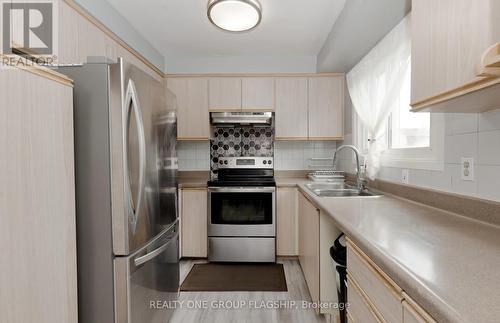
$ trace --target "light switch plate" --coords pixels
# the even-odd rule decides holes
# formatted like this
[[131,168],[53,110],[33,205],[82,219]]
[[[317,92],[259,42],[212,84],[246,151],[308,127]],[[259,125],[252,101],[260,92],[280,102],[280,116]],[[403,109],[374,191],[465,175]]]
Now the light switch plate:
[[402,173],[401,182],[405,184],[409,184],[409,170],[407,169],[402,169]]
[[474,181],[474,159],[472,158],[468,158],[462,157],[461,160],[461,179],[465,181]]

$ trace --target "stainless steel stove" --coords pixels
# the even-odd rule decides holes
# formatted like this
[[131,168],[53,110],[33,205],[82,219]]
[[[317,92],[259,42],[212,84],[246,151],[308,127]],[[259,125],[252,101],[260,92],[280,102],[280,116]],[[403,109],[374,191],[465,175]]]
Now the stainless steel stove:
[[276,254],[275,242],[276,232],[276,192],[274,176],[274,161],[272,157],[220,157],[219,161],[218,180],[208,181],[208,226],[209,260],[227,262],[275,262]]

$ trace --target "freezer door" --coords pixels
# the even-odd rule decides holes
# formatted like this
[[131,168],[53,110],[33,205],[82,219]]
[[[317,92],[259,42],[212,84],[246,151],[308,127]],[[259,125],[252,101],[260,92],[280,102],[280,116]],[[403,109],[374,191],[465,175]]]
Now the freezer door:
[[119,63],[110,65],[110,119],[112,159],[111,171],[112,193],[113,249],[115,255],[128,255],[144,245],[163,230],[171,225],[177,218],[177,209],[176,205],[166,208],[162,207],[161,199],[166,188],[176,191],[175,181],[168,183],[164,176],[160,176],[165,158],[161,155],[171,139],[170,132],[163,131],[162,126],[166,121],[172,119],[172,112],[167,109],[166,94],[163,84],[145,73],[138,68],[119,59]]
[[179,243],[178,228],[177,223],[172,229],[168,230],[146,246],[127,257],[116,257],[114,261],[115,273],[115,323],[164,323],[168,321],[172,314],[173,309],[168,309],[156,304],[165,304],[178,298],[179,278]]

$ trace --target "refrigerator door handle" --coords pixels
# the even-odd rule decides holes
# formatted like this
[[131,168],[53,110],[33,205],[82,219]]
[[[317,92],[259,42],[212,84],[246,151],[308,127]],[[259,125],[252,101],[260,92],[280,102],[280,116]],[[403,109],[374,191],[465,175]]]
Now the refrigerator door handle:
[[134,259],[134,262],[135,266],[139,266],[153,259],[165,251],[170,245],[172,243],[178,239],[179,234],[177,231],[176,234],[163,245],[152,251],[143,256]]
[[[134,233],[138,221],[138,217],[140,213],[143,196],[146,167],[146,149],[144,128],[143,123],[140,104],[138,99],[136,87],[133,80],[129,79],[126,92],[125,105],[126,113],[125,128],[125,134],[124,138],[125,142],[124,149],[125,159],[126,187],[128,199],[129,213],[131,217]],[[138,187],[137,200],[134,204],[132,194],[128,164],[128,144],[127,139],[129,134],[128,125],[130,118],[129,110],[132,107],[136,122],[138,136],[139,152],[139,174]]]

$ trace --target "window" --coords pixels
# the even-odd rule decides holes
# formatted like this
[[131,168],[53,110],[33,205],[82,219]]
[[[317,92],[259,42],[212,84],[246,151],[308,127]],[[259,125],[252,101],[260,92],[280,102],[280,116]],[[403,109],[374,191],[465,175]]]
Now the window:
[[419,148],[429,148],[431,144],[430,139],[430,113],[414,113],[410,112],[411,73],[410,70],[404,78],[404,84],[399,99],[399,103],[393,111],[392,111],[388,120],[388,141],[387,148],[392,149]]
[[[442,170],[444,166],[443,158],[444,154],[444,119],[442,115],[422,112],[416,113],[410,111],[411,75],[410,69],[404,79],[404,85],[398,99],[399,103],[395,107],[387,119],[387,123],[385,135],[379,140],[384,143],[386,150],[381,157],[381,162],[382,166],[433,170]],[[357,118],[356,113],[353,108],[353,127],[354,141],[364,154],[367,153],[369,145],[369,135]]]

